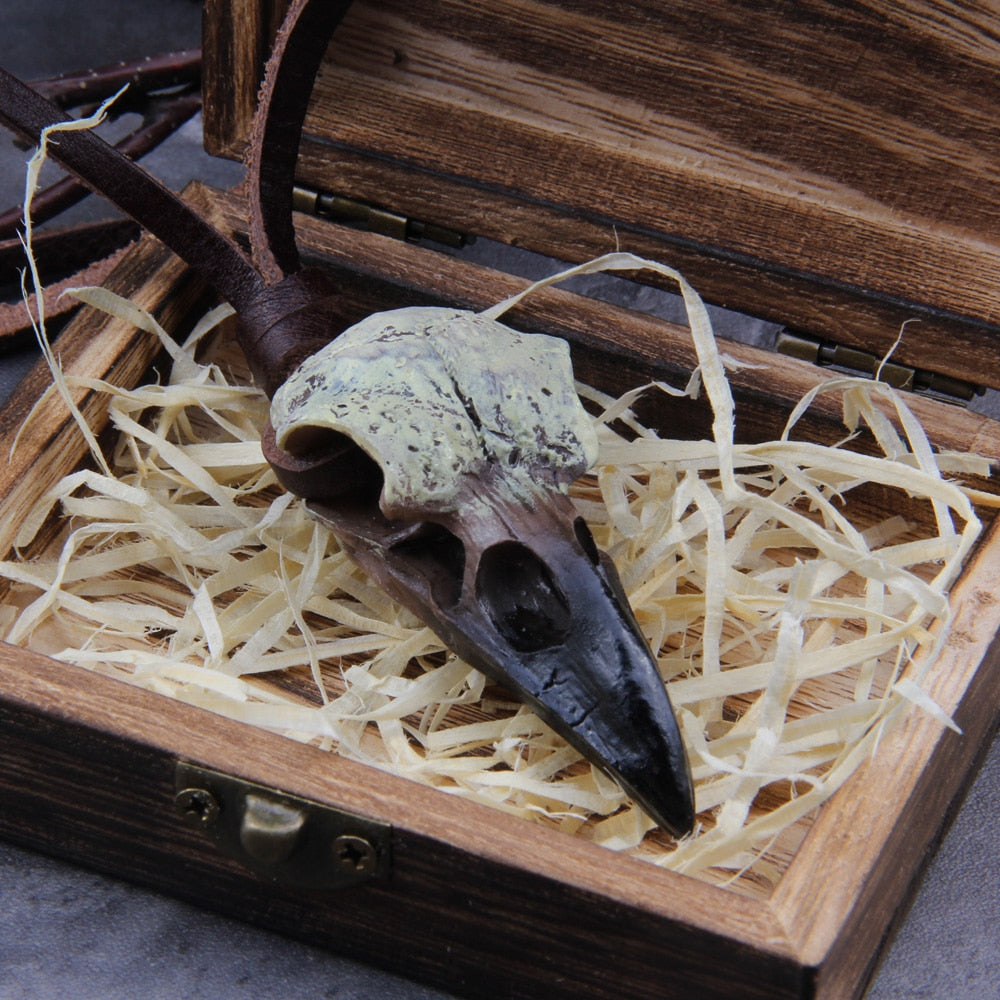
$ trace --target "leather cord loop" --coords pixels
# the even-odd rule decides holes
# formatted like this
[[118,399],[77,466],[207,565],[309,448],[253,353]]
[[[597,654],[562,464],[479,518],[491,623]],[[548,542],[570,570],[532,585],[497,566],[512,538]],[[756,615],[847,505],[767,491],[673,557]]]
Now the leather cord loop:
[[[187,262],[198,269],[237,310],[261,282],[260,277],[236,245],[194,212],[163,184],[90,130],[60,132],[54,157],[91,189],[107,199],[161,240]],[[44,129],[65,120],[65,114],[56,106],[0,67],[0,121],[36,145]]]
[[250,139],[248,159],[248,194],[251,224],[251,244],[255,266],[267,284],[272,284],[300,268],[292,220],[292,200],[295,171],[302,129],[314,82],[331,37],[350,5],[349,0],[294,0],[279,30],[266,69]]

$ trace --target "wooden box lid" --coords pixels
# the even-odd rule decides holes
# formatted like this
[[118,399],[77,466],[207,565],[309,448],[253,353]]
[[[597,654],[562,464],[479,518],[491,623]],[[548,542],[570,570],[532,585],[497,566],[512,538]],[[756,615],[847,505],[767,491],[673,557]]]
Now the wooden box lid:
[[[915,319],[892,356],[902,364],[980,385],[999,386],[1000,280],[1000,143],[995,100],[1000,88],[999,12],[986,8],[946,7],[923,0],[850,6],[825,3],[785,4],[706,0],[668,6],[648,0],[612,4],[504,0],[494,3],[357,0],[338,30],[316,87],[301,158],[300,181],[309,187],[390,208],[407,216],[575,261],[621,246],[674,264],[711,301],[784,324],[796,332],[885,355],[907,319]],[[284,5],[280,0],[210,0],[206,5],[206,142],[215,153],[239,156],[245,142],[265,52]]]

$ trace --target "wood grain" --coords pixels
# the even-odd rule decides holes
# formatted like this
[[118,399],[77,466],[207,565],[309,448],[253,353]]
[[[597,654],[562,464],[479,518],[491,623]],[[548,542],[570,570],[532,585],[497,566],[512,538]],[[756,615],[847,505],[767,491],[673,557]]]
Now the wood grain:
[[[739,955],[748,998],[798,997],[798,966],[759,908],[724,891],[636,862],[609,866],[606,851],[330,755],[46,658],[0,644],[0,744],[7,764],[0,775],[0,833],[10,839],[72,858],[243,919],[260,921],[275,929],[470,997],[684,998],[693,981],[702,984],[704,997],[732,998],[729,982],[704,966],[707,955],[720,965]],[[242,870],[173,814],[173,765],[179,758],[388,822],[393,826],[392,882],[338,894],[301,895]]]
[[216,155],[239,155],[255,109],[258,89],[270,45],[287,5],[287,0],[274,0],[265,5],[253,0],[204,0],[202,41],[203,65],[212,69],[203,75],[203,107],[227,108],[226,116],[213,115],[204,116],[203,138],[206,149]]
[[[8,460],[0,476],[0,508],[5,512],[0,524],[0,551],[8,552],[27,513],[60,478],[81,465],[88,447],[63,399],[56,393],[48,366],[40,359],[7,401],[2,411],[2,429]],[[85,306],[58,339],[57,355],[65,375],[87,375],[123,385],[136,384],[162,349],[157,339]],[[159,243],[150,239],[125,256],[105,285],[120,294],[131,293],[136,304],[147,310],[168,329],[183,329],[183,319],[204,295],[205,286]],[[97,436],[106,426],[106,400],[102,393],[78,387],[72,391],[72,399]],[[45,455],[45,463],[39,464],[39,455]]]
[[[524,289],[528,281],[414,245],[335,225],[307,216],[298,216],[297,229],[309,262],[319,262],[339,281],[343,294],[343,318],[354,322],[375,309],[387,309],[408,304],[445,304],[480,310]],[[683,387],[698,362],[687,328],[630,310],[554,288],[542,290],[505,315],[505,322],[524,330],[544,330],[570,341],[575,370],[580,378],[607,391],[622,393],[655,378]],[[780,435],[789,414],[801,397],[829,377],[829,372],[810,364],[747,345],[727,341],[725,351],[739,364],[729,373],[738,408],[737,436],[743,441],[764,441]],[[907,394],[907,401],[938,447],[970,450],[983,455],[1000,455],[1000,422],[921,395]],[[675,437],[700,438],[710,433],[711,413],[705,401],[673,400],[657,395],[654,405],[637,404],[637,411],[654,426]],[[831,397],[819,396],[802,426],[803,435],[831,443],[844,435],[840,405]],[[212,202],[220,223],[245,238],[245,215],[238,200],[223,195]]]
[[[951,595],[954,618],[949,643],[926,686],[929,694],[962,730],[962,735],[949,731],[925,713],[915,710],[884,741],[875,757],[855,773],[835,799],[835,808],[821,812],[772,899],[773,912],[806,964],[817,967],[820,995],[847,996],[858,989],[858,971],[873,972],[872,931],[893,926],[894,900],[904,899],[941,836],[941,818],[956,813],[967,789],[969,775],[974,773],[1000,728],[1000,716],[997,712],[1000,662],[1000,526],[995,522]],[[872,789],[887,790],[891,801],[887,802]]]
[[[884,354],[908,317],[923,321],[896,353],[901,362],[981,383],[998,377],[994,366],[981,364],[1000,332],[998,214],[1000,140],[992,98],[1000,89],[1000,56],[995,42],[1000,15],[993,4],[953,7],[920,0],[897,4],[699,2],[671,8],[646,0],[610,6],[583,2],[356,3],[338,33],[318,85],[300,167],[304,182],[386,205],[404,213],[575,261],[621,244],[679,265],[713,301]],[[226,107],[209,107],[208,114],[226,120]]]

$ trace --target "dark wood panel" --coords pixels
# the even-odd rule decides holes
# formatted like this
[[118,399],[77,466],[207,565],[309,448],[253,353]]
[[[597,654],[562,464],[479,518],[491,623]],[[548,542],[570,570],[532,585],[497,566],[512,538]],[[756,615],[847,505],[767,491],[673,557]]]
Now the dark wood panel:
[[[204,115],[204,140],[207,149],[219,153],[227,149],[232,150],[242,144],[255,108],[259,82],[270,45],[287,5],[287,0],[268,0],[267,4],[255,0],[205,0],[203,19],[203,107],[212,110]],[[226,108],[225,114],[217,114],[216,109]]]
[[[934,372],[944,372],[978,386],[1000,386],[1000,367],[994,346],[999,330],[990,324],[966,315],[950,314],[942,310],[800,270],[775,267],[753,257],[654,233],[633,231],[591,218],[569,215],[561,208],[515,199],[495,191],[476,190],[475,196],[455,203],[451,180],[395,164],[389,165],[345,152],[331,169],[328,149],[307,142],[299,165],[304,182],[319,185],[333,183],[344,193],[381,204],[390,191],[394,208],[416,219],[430,220],[565,260],[581,261],[620,247],[662,261],[682,271],[707,301],[787,326],[796,331],[884,356],[893,347],[903,323],[916,319],[893,352],[894,361]],[[655,275],[642,278],[656,284]]]
[[[632,901],[581,887],[590,864],[579,855],[575,879],[561,881],[539,872],[552,848],[550,832],[331,756],[322,751],[246,727],[86,671],[0,644],[0,751],[6,764],[0,773],[0,835],[202,905],[477,1000],[528,1000],[535,997],[655,1000],[688,998],[693,983],[705,1000],[733,1000],[732,978],[740,968],[740,999],[799,998],[802,978],[794,958],[779,947],[744,943],[649,911]],[[308,786],[311,797],[393,822],[391,880],[333,893],[303,893],[256,875],[220,855],[209,839],[188,828],[173,810],[173,768],[178,759],[201,762],[276,788]],[[477,838],[507,845],[505,852],[469,850]],[[631,860],[621,873],[626,886],[647,866]],[[655,882],[687,881],[654,869]]]
[[[766,68],[720,65],[712,53],[713,79],[725,82],[725,97],[700,120],[683,103],[707,90],[697,79],[678,84],[673,62],[641,60],[641,40],[655,53],[669,25],[624,45],[609,21],[580,41],[585,24],[558,22],[566,52],[546,70],[521,60],[526,40],[517,36],[498,53],[494,41],[480,47],[472,29],[490,21],[455,15],[444,20],[453,29],[468,28],[472,38],[444,39],[382,8],[368,16],[362,7],[346,24],[333,59],[319,79],[320,96],[309,129],[319,146],[330,140],[327,154],[334,172],[340,143],[468,184],[467,202],[482,189],[545,205],[553,205],[604,225],[610,241],[615,228],[674,237],[759,260],[761,265],[832,277],[842,282],[998,322],[995,290],[1000,274],[995,207],[1000,205],[1000,187],[990,164],[1000,158],[1000,146],[957,150],[932,133],[906,136],[901,148],[892,135],[911,126],[881,119],[865,106],[839,107],[823,87],[801,96],[791,80],[768,76]],[[609,79],[584,75],[596,63],[644,90],[626,98],[608,93]],[[804,103],[793,119],[783,118],[776,102],[792,93]],[[734,132],[757,100],[767,120]],[[942,206],[951,198],[972,215],[964,223]],[[525,29],[529,37],[558,30],[534,18]],[[794,149],[771,150],[765,140],[771,132]],[[849,174],[860,169],[879,189],[870,191]],[[503,37],[515,18],[491,25]],[[768,92],[753,96],[755,78]]]
[[[447,304],[479,311],[526,287],[527,281],[416,246],[302,216],[297,220],[301,241],[312,257],[339,280],[345,294],[344,315],[360,319],[374,309],[387,309],[409,304]],[[569,341],[578,377],[608,392],[623,392],[657,378],[683,387],[698,362],[687,328],[556,288],[545,288],[503,317],[511,326],[558,335]],[[779,436],[789,413],[801,397],[830,374],[821,368],[738,343],[726,343],[725,352],[742,364],[729,372],[729,381],[737,403],[737,435],[742,442],[767,440]],[[912,393],[906,399],[937,447],[970,450],[985,455],[1000,454],[1000,422]],[[709,435],[711,416],[706,400],[675,399],[654,393],[648,406],[636,405],[643,418],[673,437],[696,438]],[[819,396],[799,430],[806,438],[831,443],[843,438],[842,410],[834,398]],[[238,231],[243,224],[238,203],[228,199],[217,203],[227,225]]]
[[[42,495],[62,477],[85,460],[88,445],[65,404],[52,389],[52,375],[41,357],[0,410],[0,431],[8,443],[0,481],[0,551],[7,552],[22,523]],[[156,337],[84,306],[60,337],[55,348],[63,372],[79,372],[117,384],[135,385],[162,351]],[[183,334],[198,303],[204,301],[205,287],[182,262],[149,237],[126,255],[105,284],[112,291],[133,297],[134,303],[150,312],[162,325]],[[107,401],[104,394],[80,388],[73,392],[73,399],[96,436],[107,426]],[[38,399],[49,391],[50,406],[34,409]],[[69,331],[85,329],[84,337]],[[47,455],[44,464],[37,461],[40,454]]]
[[[817,996],[843,997],[860,996],[875,967],[871,950],[873,927],[893,927],[906,914],[897,901],[911,898],[917,878],[931,858],[963,800],[1000,727],[1000,633],[994,632],[995,623],[982,628],[982,619],[995,616],[1000,570],[995,548],[1000,544],[1000,522],[994,522],[951,597],[955,615],[952,634],[959,640],[947,649],[928,690],[936,703],[950,713],[962,734],[946,731],[922,712],[913,713],[893,735],[894,745],[906,748],[907,763],[880,756],[851,776],[849,788],[890,789],[906,803],[899,811],[878,808],[879,795],[845,796],[840,810],[822,811],[796,856],[824,864],[832,880],[829,891],[821,893],[799,876],[809,868],[805,864],[779,885],[772,902],[805,960],[825,959],[817,977]],[[826,913],[839,907],[838,890],[844,879],[857,880],[857,900],[832,947],[822,928]],[[975,674],[960,680],[966,660],[961,644],[968,639],[982,658]],[[881,778],[872,783],[873,770],[881,771]],[[912,859],[912,865],[899,864],[903,857]],[[872,842],[880,843],[879,851],[869,849]],[[935,729],[938,736],[928,739],[926,734]]]
[[[1000,191],[1000,179],[988,166],[1000,147],[994,116],[1000,60],[996,50],[997,9],[935,4],[739,3],[534,3],[444,2],[432,6],[395,1],[379,4],[377,18],[353,18],[346,26],[340,61],[378,74],[395,31],[405,36],[392,47],[407,55],[409,24],[483,57],[482,74],[462,68],[453,79],[471,95],[490,92],[493,65],[512,62],[511,77],[551,88],[550,80],[594,94],[600,102],[580,110],[611,111],[617,120],[603,125],[627,141],[674,129],[703,137],[706,157],[729,148],[746,156],[748,174],[768,160],[789,176],[812,173],[896,208],[989,232],[1000,211],[996,196],[971,205],[947,193]],[[540,89],[538,108],[553,98]],[[437,67],[440,79],[450,79],[446,65]],[[502,77],[496,98],[510,83]]]

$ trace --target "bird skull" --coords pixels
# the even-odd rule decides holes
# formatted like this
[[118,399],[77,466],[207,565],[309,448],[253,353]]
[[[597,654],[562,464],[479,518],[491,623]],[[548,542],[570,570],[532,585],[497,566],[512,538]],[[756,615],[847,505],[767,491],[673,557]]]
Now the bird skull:
[[466,311],[422,306],[376,314],[355,325],[301,365],[274,395],[264,449],[285,487],[305,498],[311,511],[334,531],[345,548],[385,589],[429,624],[455,652],[499,683],[515,689],[551,727],[618,782],[655,821],[680,837],[694,824],[691,779],[680,734],[653,657],[637,626],[611,560],[599,551],[564,490],[597,460],[597,435],[575,392],[568,345],[554,337],[520,334],[491,319]]

